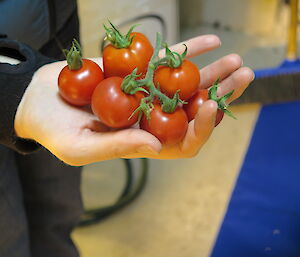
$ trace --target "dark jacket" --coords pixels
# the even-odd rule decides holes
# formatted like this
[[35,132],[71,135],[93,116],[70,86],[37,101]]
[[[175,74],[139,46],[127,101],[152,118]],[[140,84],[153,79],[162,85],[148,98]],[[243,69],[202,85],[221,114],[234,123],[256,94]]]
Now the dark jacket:
[[72,0],[2,0],[0,3],[0,33],[5,34],[10,38],[14,39],[27,44],[36,50],[39,50],[47,42],[51,40],[55,32],[59,32],[66,23],[68,19],[76,9],[76,1]]
[[24,93],[32,78],[34,72],[43,65],[63,58],[62,52],[62,48],[69,48],[73,38],[79,39],[79,25],[76,4],[75,0],[7,0],[2,0],[0,3],[0,55],[10,56],[21,60],[22,61],[19,65],[0,64],[0,144],[22,153],[30,152],[38,148],[38,144],[17,137],[14,130],[14,120],[17,109]]

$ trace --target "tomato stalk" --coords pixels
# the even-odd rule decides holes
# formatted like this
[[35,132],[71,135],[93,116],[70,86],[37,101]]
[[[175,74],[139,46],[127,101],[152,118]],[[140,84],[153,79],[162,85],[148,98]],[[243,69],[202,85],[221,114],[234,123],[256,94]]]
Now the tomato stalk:
[[180,103],[185,103],[179,97],[178,92],[175,94],[173,98],[170,98],[164,94],[158,89],[160,88],[156,88],[153,81],[154,73],[157,67],[163,63],[164,62],[166,62],[166,59],[161,59],[162,61],[158,60],[158,54],[162,44],[162,38],[160,34],[161,33],[157,33],[156,44],[153,55],[152,56],[150,60],[145,78],[140,80],[137,80],[138,85],[147,87],[150,93],[147,97],[143,98],[141,103],[140,110],[144,112],[147,117],[149,117],[149,113],[150,107],[148,108],[146,107],[147,103],[152,103],[155,97],[159,99],[162,104],[162,110],[165,112],[170,113],[174,112],[179,102]]
[[70,70],[79,70],[82,66],[83,65],[82,56],[81,46],[80,45],[76,39],[73,39],[72,46],[70,50],[64,49],[63,52],[66,58],[68,66]]
[[[152,103],[156,96],[162,104],[162,110],[165,112],[170,113],[174,112],[179,102],[180,103],[186,103],[179,98],[178,91],[173,98],[170,98],[164,94],[157,88],[155,86],[153,80],[154,72],[158,66],[162,63],[158,59],[158,54],[162,44],[162,38],[160,34],[161,33],[157,33],[156,44],[156,48],[155,46],[154,52],[149,62],[147,71],[146,75],[144,79],[134,80],[141,75],[136,75],[137,69],[136,69],[129,75],[125,78],[122,84],[122,89],[125,93],[132,94],[138,91],[146,91],[149,95],[141,100],[140,106],[137,108],[129,118],[130,119],[136,112],[140,112],[139,119],[140,119],[143,112],[149,120],[151,111],[153,107]],[[149,92],[143,88],[144,87],[148,88]],[[164,62],[167,60],[165,59],[162,61]]]

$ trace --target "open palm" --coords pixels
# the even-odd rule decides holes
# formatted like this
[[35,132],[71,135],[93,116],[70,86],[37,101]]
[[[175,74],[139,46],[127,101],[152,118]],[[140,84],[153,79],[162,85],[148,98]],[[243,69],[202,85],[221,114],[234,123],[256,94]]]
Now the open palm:
[[[217,105],[214,101],[209,100],[200,108],[195,119],[190,122],[186,136],[180,144],[170,147],[163,146],[156,137],[147,132],[136,127],[122,130],[109,129],[97,119],[88,108],[81,108],[73,107],[64,102],[58,94],[57,82],[58,74],[67,62],[56,62],[42,67],[35,74],[19,106],[15,120],[15,129],[19,137],[32,139],[38,142],[63,161],[71,165],[83,165],[99,161],[117,158],[135,158],[139,157],[168,159],[192,157],[198,152],[208,139],[214,128]],[[219,76],[221,81],[218,93],[220,97],[234,89],[234,93],[228,102],[230,102],[239,97],[253,79],[253,71],[246,67],[241,67],[242,61],[238,55],[232,54],[222,58],[211,64],[201,69],[201,79],[200,88],[208,88]],[[188,47],[188,58],[201,54],[219,47],[220,41],[216,36],[210,35],[195,37],[185,42]],[[181,43],[170,48],[181,53],[185,49]],[[92,59],[102,67],[102,58]]]

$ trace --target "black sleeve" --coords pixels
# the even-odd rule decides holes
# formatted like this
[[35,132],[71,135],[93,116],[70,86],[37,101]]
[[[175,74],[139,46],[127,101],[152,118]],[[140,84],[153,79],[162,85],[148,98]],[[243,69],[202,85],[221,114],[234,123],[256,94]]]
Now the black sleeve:
[[17,41],[3,38],[0,38],[0,55],[6,56],[21,60],[20,64],[14,65],[4,63],[0,63],[0,143],[21,153],[28,153],[37,150],[40,145],[33,141],[20,138],[16,136],[14,128],[14,122],[16,111],[24,93],[31,80],[34,73],[38,68],[48,63],[54,62],[55,61],[42,55],[28,46]]

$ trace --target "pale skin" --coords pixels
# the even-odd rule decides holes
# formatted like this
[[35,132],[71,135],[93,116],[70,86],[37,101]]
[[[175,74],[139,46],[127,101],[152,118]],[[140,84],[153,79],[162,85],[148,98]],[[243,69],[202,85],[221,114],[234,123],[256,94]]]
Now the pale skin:
[[[140,157],[160,159],[166,159],[189,158],[195,156],[208,139],[213,131],[217,108],[217,104],[213,101],[209,100],[200,108],[194,120],[189,123],[188,130],[182,142],[174,146],[168,147],[162,145],[158,139],[146,131],[136,128],[132,128],[116,131],[105,126],[96,118],[88,108],[79,108],[70,106],[60,98],[58,93],[57,80],[60,71],[67,63],[63,61],[43,66],[36,72],[22,99],[17,111],[15,119],[15,133],[20,137],[37,141],[60,159],[70,165],[79,166],[110,159],[119,158],[136,158]],[[234,89],[234,91],[229,103],[236,99],[242,94],[254,77],[253,71],[249,68],[243,67],[241,58],[235,54],[230,54],[201,69],[201,80],[199,88],[208,88],[219,76],[222,80],[218,91],[219,96],[224,95]],[[213,35],[205,35],[196,37],[185,42],[188,48],[187,58],[199,55],[217,48],[221,45],[218,37]],[[183,52],[184,47],[181,43],[172,47],[173,51]],[[101,58],[92,59],[102,67]],[[162,50],[159,57],[163,56]]]

